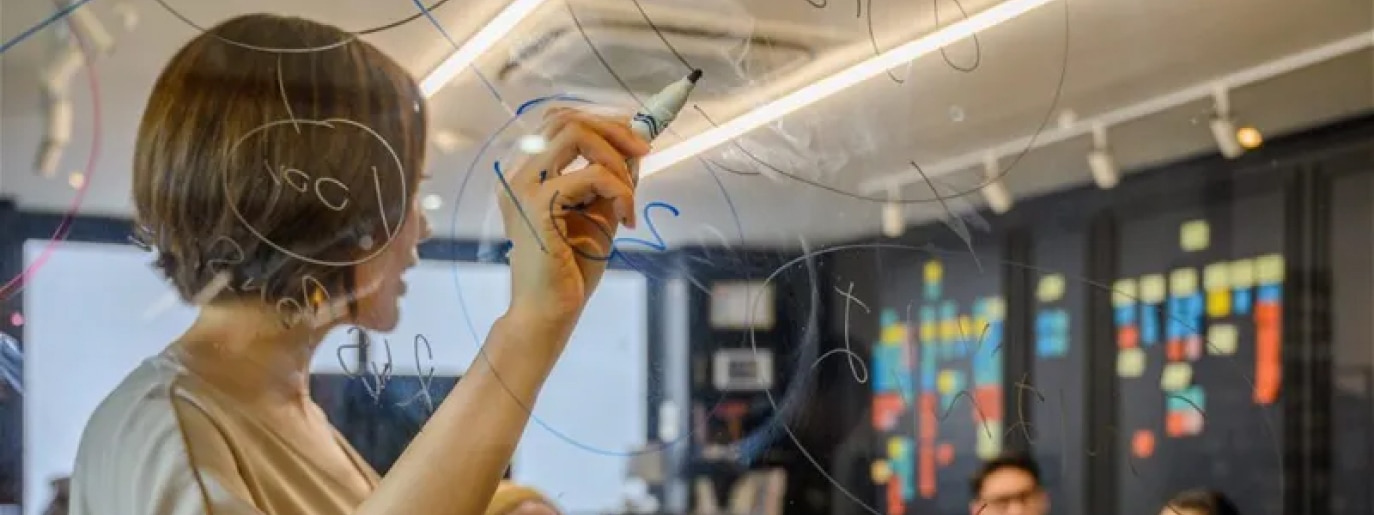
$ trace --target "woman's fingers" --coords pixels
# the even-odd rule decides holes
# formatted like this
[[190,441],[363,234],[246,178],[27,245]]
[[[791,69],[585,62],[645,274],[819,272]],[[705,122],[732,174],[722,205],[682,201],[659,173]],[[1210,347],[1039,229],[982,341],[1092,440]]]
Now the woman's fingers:
[[589,206],[601,201],[610,202],[614,216],[628,227],[633,228],[636,223],[634,204],[634,191],[626,180],[623,173],[615,173],[600,165],[592,165],[579,171],[552,179],[549,184],[558,195],[557,203],[565,207],[574,206]]
[[628,117],[614,117],[598,115],[584,111],[570,108],[563,107],[552,109],[546,113],[545,117],[551,129],[572,123],[579,123],[599,134],[623,154],[630,157],[641,157],[650,151],[650,144],[630,129]]

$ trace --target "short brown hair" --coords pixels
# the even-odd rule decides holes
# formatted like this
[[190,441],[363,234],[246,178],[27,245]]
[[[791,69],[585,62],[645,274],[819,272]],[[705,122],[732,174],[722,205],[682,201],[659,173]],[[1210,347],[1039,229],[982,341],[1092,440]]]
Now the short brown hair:
[[157,265],[187,302],[211,285],[217,274],[229,279],[228,286],[204,301],[259,295],[265,300],[299,299],[302,304],[321,287],[332,296],[351,289],[351,267],[384,248],[407,215],[423,163],[427,117],[425,101],[413,77],[378,49],[335,27],[296,18],[257,14],[233,18],[197,36],[173,56],[155,83],[138,132],[133,171],[133,194],[136,210],[137,238],[158,251]]

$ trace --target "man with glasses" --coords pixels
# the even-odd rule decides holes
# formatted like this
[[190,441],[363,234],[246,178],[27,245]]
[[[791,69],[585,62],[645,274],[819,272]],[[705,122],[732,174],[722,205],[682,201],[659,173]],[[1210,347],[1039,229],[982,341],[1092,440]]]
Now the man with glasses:
[[984,463],[971,482],[973,499],[970,503],[970,515],[1044,515],[1048,513],[1050,502],[1040,483],[1039,466],[1028,456],[1008,454]]

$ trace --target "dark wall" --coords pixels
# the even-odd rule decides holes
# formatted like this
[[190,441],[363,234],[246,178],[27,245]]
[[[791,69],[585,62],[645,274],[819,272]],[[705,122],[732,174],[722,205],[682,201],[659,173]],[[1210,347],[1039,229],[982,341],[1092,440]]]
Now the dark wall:
[[[1366,445],[1351,445],[1358,457],[1332,451],[1330,417],[1337,416],[1363,430],[1334,429],[1338,442],[1363,438],[1374,421],[1374,359],[1369,351],[1371,253],[1371,185],[1366,174],[1374,169],[1374,117],[1364,117],[1276,140],[1234,161],[1211,155],[1191,158],[1126,177],[1113,191],[1083,188],[1022,200],[1006,215],[983,214],[993,222],[990,231],[974,234],[974,242],[1006,256],[999,292],[1007,299],[1004,384],[1007,419],[1034,429],[1024,435],[1004,434],[1003,448],[1028,448],[1039,458],[1056,513],[1156,513],[1168,497],[1187,487],[1214,486],[1239,499],[1247,513],[1361,513],[1368,510],[1368,488],[1337,482],[1337,497],[1329,495],[1326,479],[1334,469],[1367,478],[1374,461]],[[934,223],[896,239],[868,238],[835,263],[835,277],[856,277],[856,290],[884,298],[921,290],[922,282],[911,261],[892,257],[891,245],[950,248],[945,226]],[[1210,266],[1281,255],[1282,280],[1272,286],[1204,285]],[[1164,275],[1163,301],[1149,305],[1137,298],[1123,310],[1110,289],[1156,274]],[[886,455],[888,434],[879,431],[867,446],[855,445],[847,459],[897,462]],[[1181,248],[1181,225],[1201,220],[1209,226],[1209,245],[1195,250]],[[1276,397],[1255,384],[1267,382],[1257,361],[1278,362],[1282,384]],[[1259,361],[1261,327],[1280,328],[1278,354]],[[883,321],[870,316],[848,329],[872,342],[881,341]],[[1207,334],[1212,327],[1235,330],[1236,350],[1212,348]],[[968,501],[967,491],[947,491],[941,483],[939,507],[953,510]],[[1158,341],[1144,346],[1135,327],[1123,338],[1123,326],[1156,323]],[[1196,418],[1170,414],[1201,391],[1206,401]],[[1272,301],[1279,323],[1261,323],[1255,308],[1261,297]],[[873,506],[884,506],[887,488],[869,483]],[[1338,354],[1354,358],[1331,361],[1333,315]],[[913,336],[906,341],[917,355],[926,343]],[[1125,378],[1118,369],[1123,353],[1128,355]],[[1180,391],[1179,371],[1192,372]],[[905,331],[920,333],[920,322],[912,322]],[[1242,297],[1252,303],[1246,311],[1238,309]],[[913,375],[920,382],[919,363],[912,363]],[[1174,271],[1186,279],[1171,285]],[[1141,371],[1130,371],[1139,357]],[[906,409],[918,411],[912,398]]]

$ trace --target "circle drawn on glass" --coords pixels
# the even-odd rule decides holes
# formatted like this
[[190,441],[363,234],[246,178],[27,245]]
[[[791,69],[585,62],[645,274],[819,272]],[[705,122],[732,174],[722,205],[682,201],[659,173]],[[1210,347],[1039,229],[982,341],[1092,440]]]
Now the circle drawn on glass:
[[[229,209],[236,219],[251,233],[261,241],[282,253],[305,262],[323,266],[341,267],[358,265],[375,257],[387,249],[403,226],[408,216],[403,215],[401,221],[393,228],[386,223],[385,207],[381,198],[380,179],[375,165],[372,170],[385,233],[387,237],[380,247],[357,259],[346,261],[333,261],[317,259],[301,255],[272,240],[262,233],[248,221],[239,210],[236,200],[230,196],[227,171],[221,175],[221,184]],[[236,153],[241,144],[249,138],[265,130],[282,125],[310,125],[336,130],[335,124],[344,124],[363,130],[382,144],[395,164],[401,187],[401,206],[408,206],[405,173],[404,167],[393,147],[380,135],[366,125],[350,120],[338,118],[332,118],[324,120],[311,120],[295,118],[269,122],[249,131],[235,141],[231,149],[231,155]],[[291,183],[284,176],[282,182]]]

